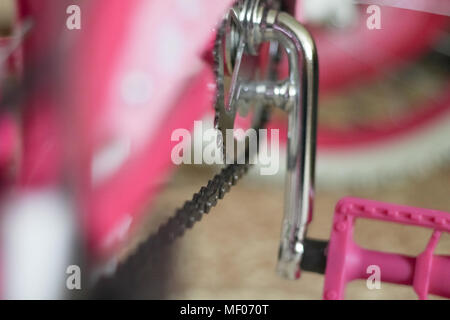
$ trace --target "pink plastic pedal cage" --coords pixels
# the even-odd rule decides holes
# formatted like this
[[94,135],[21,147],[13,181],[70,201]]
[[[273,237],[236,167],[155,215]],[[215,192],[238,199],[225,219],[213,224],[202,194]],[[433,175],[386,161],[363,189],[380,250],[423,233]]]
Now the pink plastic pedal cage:
[[[367,279],[367,268],[372,265],[377,265],[382,271],[381,281],[385,282],[412,286],[420,299],[426,299],[429,293],[450,298],[450,276],[449,272],[450,262],[450,256],[437,255],[433,254],[443,232],[450,232],[450,218],[449,213],[397,205],[362,199],[352,198],[345,198],[340,200],[336,207],[329,246],[323,299],[340,299],[344,297],[345,287],[348,282],[355,279]],[[352,239],[356,219],[372,219],[407,225],[419,226],[432,229],[433,233],[429,242],[424,251],[417,257],[413,257],[364,249],[358,246]]]
[[[64,0],[18,0],[18,15],[12,36],[0,39],[0,47],[11,51],[0,70],[0,81],[5,75],[14,75],[22,84],[10,90],[0,86],[0,195],[3,202],[9,202],[10,198],[51,189],[63,190],[76,214],[80,234],[90,265],[100,265],[110,259],[127,240],[140,221],[142,215],[158,194],[173,166],[170,156],[173,145],[169,141],[173,129],[184,128],[191,129],[194,121],[209,113],[215,96],[214,77],[210,56],[216,26],[226,9],[232,5],[233,0],[164,1],[142,0],[75,1],[82,11],[82,26],[79,31],[66,28],[67,9],[73,2]],[[450,256],[432,255],[441,233],[450,231],[450,217],[448,213],[380,203],[368,200],[345,198],[337,205],[329,244],[324,293],[324,299],[342,299],[347,281],[366,277],[366,265],[375,264],[383,267],[382,281],[412,285],[422,300],[429,293],[450,297]],[[363,80],[368,81],[407,60],[413,60],[428,50],[448,21],[446,16],[386,7],[382,13],[397,19],[384,19],[390,24],[375,34],[360,26],[338,34],[311,27],[319,52],[321,94],[328,94]],[[434,229],[434,233],[424,252],[416,258],[361,249],[351,240],[355,219],[374,219]],[[366,131],[336,132],[320,128],[318,138],[318,148],[350,147],[391,138],[433,121],[450,110],[450,96],[448,87],[425,110],[409,116],[391,128],[378,124]],[[301,19],[300,5],[294,1],[286,1],[286,5],[294,8],[297,18]],[[116,162],[109,161],[109,153],[119,153]],[[281,74],[288,72],[285,60],[281,65]]]

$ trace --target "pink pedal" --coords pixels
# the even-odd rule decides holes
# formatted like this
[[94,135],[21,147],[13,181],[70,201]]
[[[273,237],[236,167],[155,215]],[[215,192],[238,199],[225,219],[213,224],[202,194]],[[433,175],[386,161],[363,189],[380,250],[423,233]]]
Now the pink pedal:
[[[369,266],[374,265],[379,266],[381,273],[381,281],[385,282],[412,286],[420,299],[427,299],[428,293],[450,298],[450,255],[433,255],[434,250],[443,232],[450,233],[450,213],[440,211],[423,209],[386,203],[375,201],[348,197],[340,200],[336,206],[332,231],[329,245],[323,298],[328,300],[343,299],[347,283],[356,279],[367,279],[368,275],[366,271]],[[356,220],[361,218],[378,220],[433,229],[434,231],[430,240],[424,251],[417,258],[400,254],[388,253],[364,249],[358,246],[353,239],[353,231]]]

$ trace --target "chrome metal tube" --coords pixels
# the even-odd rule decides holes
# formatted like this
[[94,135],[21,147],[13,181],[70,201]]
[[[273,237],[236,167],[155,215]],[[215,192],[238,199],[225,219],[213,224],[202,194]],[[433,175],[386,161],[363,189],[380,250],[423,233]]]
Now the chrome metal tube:
[[297,279],[300,275],[300,264],[304,250],[303,244],[305,239],[307,226],[311,218],[313,208],[314,196],[315,163],[317,122],[318,88],[318,61],[315,43],[309,32],[289,14],[270,10],[267,16],[268,28],[272,29],[270,37],[279,40],[286,51],[289,61],[289,71],[290,91],[289,95],[294,101],[288,111],[289,115],[287,151],[287,170],[284,217],[282,226],[277,273],[289,279]]
[[[240,100],[245,107],[251,101],[272,103],[288,113],[287,167],[284,216],[283,220],[277,272],[288,279],[297,279],[300,275],[300,265],[303,254],[307,226],[312,215],[314,194],[318,91],[318,61],[315,43],[309,32],[289,14],[278,11],[272,0],[242,0],[233,7],[229,18],[235,27],[229,29],[228,41],[224,42],[229,53],[224,55],[228,58],[229,73],[233,74],[230,89],[231,104],[224,93],[225,105],[235,105]],[[273,77],[260,81],[255,79],[245,80],[239,78],[242,57],[244,52],[249,55],[255,55],[259,53],[260,44],[266,41],[276,43],[286,51],[289,63],[289,76],[287,80],[277,80]],[[225,107],[219,118],[219,126],[223,129],[233,126],[235,114]],[[231,58],[235,53],[234,69]]]

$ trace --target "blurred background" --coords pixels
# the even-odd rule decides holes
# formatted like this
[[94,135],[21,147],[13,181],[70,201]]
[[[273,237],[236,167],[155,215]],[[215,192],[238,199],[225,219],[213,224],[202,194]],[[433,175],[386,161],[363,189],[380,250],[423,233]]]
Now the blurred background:
[[[316,197],[313,220],[308,233],[311,238],[329,239],[335,204],[345,195],[450,212],[450,109],[449,82],[450,26],[448,16],[450,5],[440,14],[385,6],[381,6],[381,27],[371,30],[367,25],[369,0],[364,5],[353,1],[286,1],[285,6],[293,10],[311,30],[316,39],[319,51],[321,86],[319,102],[319,131]],[[199,223],[163,253],[157,272],[143,272],[139,287],[125,288],[115,296],[131,298],[206,299],[321,299],[323,287],[323,276],[307,272],[297,281],[282,280],[275,271],[283,211],[284,170],[275,176],[261,177],[257,167],[247,176]],[[132,237],[117,249],[119,260],[126,261],[152,233],[221,168],[216,166],[184,165],[172,169],[165,179],[156,181],[161,190],[135,226]],[[356,242],[366,248],[416,256],[423,251],[431,235],[431,230],[372,221],[359,221],[355,233]],[[350,299],[417,299],[412,288],[382,283],[381,290],[368,290],[364,280],[349,284],[346,297]],[[0,0],[0,36],[6,37],[14,31],[14,0]],[[273,111],[270,127],[281,128],[281,136],[286,131],[286,119],[284,113]],[[450,254],[450,234],[443,234],[435,254]],[[199,116],[213,126],[213,107]],[[286,164],[283,150],[279,160],[280,169]],[[141,259],[143,267],[147,262],[144,255]],[[181,50],[173,43],[172,50]],[[160,24],[158,28],[171,28]]]

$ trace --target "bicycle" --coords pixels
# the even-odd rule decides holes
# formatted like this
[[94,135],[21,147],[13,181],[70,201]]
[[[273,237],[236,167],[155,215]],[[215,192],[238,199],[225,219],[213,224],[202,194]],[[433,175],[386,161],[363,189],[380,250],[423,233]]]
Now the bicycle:
[[[51,298],[65,296],[65,267],[76,262],[81,266],[80,254],[91,268],[116,262],[115,254],[140,222],[145,204],[153,202],[161,187],[161,180],[172,169],[170,135],[177,128],[191,128],[194,120],[203,117],[217,94],[210,88],[215,81],[210,55],[216,35],[212,30],[233,1],[201,1],[198,6],[179,1],[136,1],[79,2],[83,18],[80,31],[66,29],[68,1],[19,0],[16,30],[6,47],[12,50],[7,59],[11,86],[1,92],[0,165],[4,210],[2,223],[4,227],[2,244],[4,256],[3,297],[36,297]],[[305,147],[303,156],[310,165],[307,169],[291,168],[292,181],[305,182],[304,189],[296,191],[285,224],[290,227],[284,231],[280,272],[291,278],[299,277],[300,260],[305,264],[314,260],[302,259],[302,253],[291,251],[294,243],[305,245],[305,258],[309,251],[319,262],[302,267],[324,273],[326,243],[305,239],[306,229],[313,209],[304,195],[311,193],[314,177],[314,102],[304,108],[311,115],[310,122],[304,123],[309,133],[300,139]],[[400,207],[348,198],[339,204],[336,211],[336,223],[340,223],[340,217],[367,217],[428,227],[437,230],[428,248],[426,262],[432,261],[431,252],[440,232],[449,232],[446,214],[439,212]],[[444,23],[443,19],[423,19],[430,27],[420,43],[412,49],[405,42],[401,56],[413,56],[429,47],[430,40]],[[179,212],[200,215],[213,205],[219,195],[200,192],[196,200]],[[333,278],[342,281],[348,267],[342,264],[339,270],[327,270],[324,298],[342,298],[343,288],[334,289]],[[246,167],[234,166],[211,183],[208,190],[220,191],[246,172]],[[447,112],[449,104],[444,102],[438,109],[429,108],[430,117],[417,116],[419,122],[434,118]],[[341,70],[336,62],[329,62],[338,70],[329,73],[329,87],[340,85]],[[358,79],[366,70],[356,63],[345,77],[348,81]],[[298,86],[297,61],[291,58],[290,78],[294,88]],[[240,23],[258,23],[239,17],[238,13],[246,12],[254,2],[245,1],[236,13]],[[312,79],[319,76],[311,66],[309,96],[315,97],[317,89]],[[303,36],[310,34],[282,12],[284,18]],[[285,1],[281,9],[295,15],[295,1]],[[427,283],[414,282],[422,299],[428,291]],[[341,247],[340,236],[333,232],[329,248]],[[432,283],[430,292],[449,295],[438,283]],[[347,253],[366,257],[371,254],[345,247]],[[260,68],[264,68],[277,58],[266,54]],[[52,283],[37,283],[32,280],[37,269],[41,274],[41,278]],[[160,232],[171,241],[174,231],[172,226]],[[279,75],[288,74],[286,60],[281,60]],[[341,260],[338,250],[331,249],[328,259]],[[47,268],[44,260],[53,259],[54,270]],[[390,59],[380,61],[378,66],[396,64]],[[449,257],[437,257],[439,263],[445,266]],[[416,125],[414,121],[399,128],[407,130]],[[413,283],[393,276],[392,282]],[[389,264],[389,257],[380,254],[379,259]],[[177,227],[182,218],[180,214],[173,224]],[[294,236],[289,228],[302,229]],[[259,53],[256,39],[253,54]],[[362,143],[373,138],[370,133]],[[353,139],[344,136],[339,142]],[[408,217],[395,213],[405,211]],[[391,137],[383,132],[380,138]],[[273,10],[277,10],[277,3],[273,2]],[[418,281],[427,278],[419,274]],[[184,30],[190,30],[188,39]],[[171,117],[173,111],[181,113]]]

